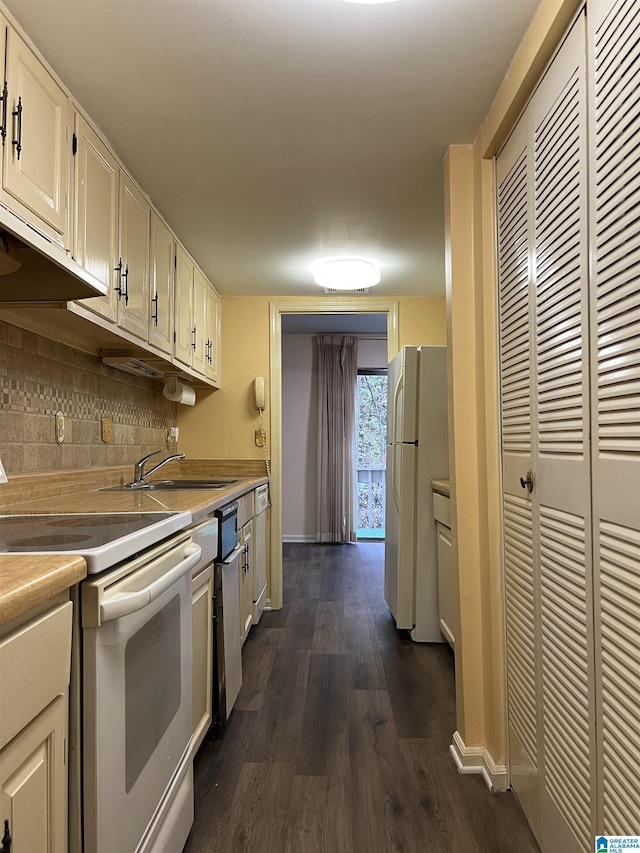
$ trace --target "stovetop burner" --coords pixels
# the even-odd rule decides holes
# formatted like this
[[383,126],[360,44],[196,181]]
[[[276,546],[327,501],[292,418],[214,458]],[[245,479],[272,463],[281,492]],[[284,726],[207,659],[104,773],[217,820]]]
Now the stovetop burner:
[[93,574],[111,566],[144,548],[149,547],[190,524],[192,515],[188,512],[147,512],[141,513],[47,514],[8,515],[0,516],[0,553],[26,553],[30,554],[63,553],[79,555],[86,559],[89,573]]

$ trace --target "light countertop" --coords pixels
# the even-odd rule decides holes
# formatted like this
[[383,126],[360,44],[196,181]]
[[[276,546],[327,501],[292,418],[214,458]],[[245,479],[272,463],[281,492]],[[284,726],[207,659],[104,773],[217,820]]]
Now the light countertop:
[[[127,491],[105,491],[94,488],[81,489],[12,503],[4,512],[13,514],[48,513],[87,513],[191,511],[193,525],[202,522],[218,508],[267,482],[267,477],[243,476],[227,488],[211,490],[157,491],[149,492]],[[7,554],[0,556],[0,623],[7,621],[86,578],[86,564],[83,558],[61,554],[33,555]]]
[[450,480],[433,480],[431,484],[432,491],[446,497],[450,497]]
[[10,620],[72,586],[85,578],[87,573],[85,560],[79,556],[59,555],[43,555],[39,556],[15,554],[0,555],[0,624]]

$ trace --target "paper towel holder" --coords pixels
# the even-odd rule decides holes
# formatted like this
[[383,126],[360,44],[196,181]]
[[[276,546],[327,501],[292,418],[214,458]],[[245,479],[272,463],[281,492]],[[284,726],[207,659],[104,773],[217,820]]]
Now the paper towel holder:
[[168,399],[175,402],[191,406],[195,405],[196,400],[196,396],[194,388],[186,384],[178,379],[178,375],[174,374],[168,376],[162,390],[163,395]]

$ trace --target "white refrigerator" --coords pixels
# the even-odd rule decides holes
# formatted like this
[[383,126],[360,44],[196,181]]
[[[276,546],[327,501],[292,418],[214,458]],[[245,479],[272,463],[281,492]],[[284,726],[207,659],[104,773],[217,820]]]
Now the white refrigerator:
[[448,478],[448,430],[446,348],[425,346],[417,347],[403,346],[401,352],[389,363],[388,376],[385,546],[384,596],[398,628],[408,629],[413,640],[419,642],[443,642],[444,638],[439,630],[436,527],[434,522],[431,480]]

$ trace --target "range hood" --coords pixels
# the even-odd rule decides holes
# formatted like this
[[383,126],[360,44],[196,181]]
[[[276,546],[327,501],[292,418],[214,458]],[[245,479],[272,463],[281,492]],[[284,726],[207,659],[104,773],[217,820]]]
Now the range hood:
[[[106,295],[108,289],[99,280],[82,268],[53,240],[26,223],[2,205],[0,205],[0,230],[13,239],[15,248],[10,254],[21,263],[17,270],[0,276],[0,303],[35,302],[60,302]],[[7,242],[0,239],[0,251],[7,251]],[[14,264],[6,264],[10,269]]]

